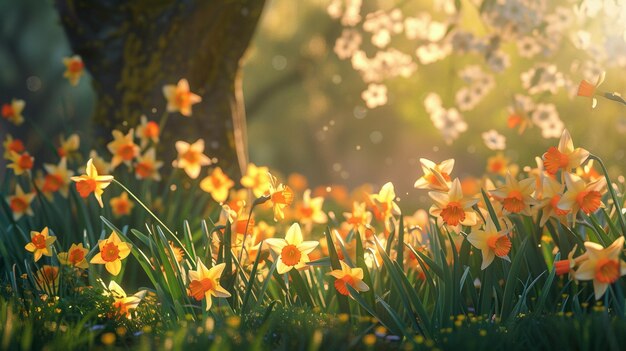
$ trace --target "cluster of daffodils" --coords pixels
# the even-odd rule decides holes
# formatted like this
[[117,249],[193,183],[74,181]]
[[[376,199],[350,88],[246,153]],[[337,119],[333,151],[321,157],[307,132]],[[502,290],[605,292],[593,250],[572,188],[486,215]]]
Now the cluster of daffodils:
[[[130,254],[132,245],[121,240],[114,231],[108,238],[98,242],[98,252],[88,260],[89,250],[80,243],[73,243],[67,251],[59,252],[55,246],[57,237],[50,234],[49,228],[45,227],[40,232],[31,230],[30,241],[25,246],[25,250],[32,253],[35,262],[39,261],[43,256],[52,257],[55,252],[59,265],[83,272],[92,265],[102,264],[111,275],[116,276],[121,272],[122,262]],[[109,286],[105,288],[105,294],[114,297],[113,308],[120,316],[131,318],[131,310],[137,307],[147,292],[142,290],[129,298],[124,291],[115,281],[111,280]],[[49,295],[57,294],[60,284],[61,275],[59,266],[44,264],[35,272],[35,280],[39,289]]]
[[[562,134],[558,146],[549,148],[537,162],[538,168],[527,168],[528,178],[518,179],[517,168],[509,168],[506,160],[494,159],[490,165],[492,173],[500,175],[495,185],[490,179],[482,180],[476,186],[472,180],[462,182],[457,178],[452,179],[451,174],[454,164],[454,160],[447,160],[438,164],[426,159],[421,160],[424,175],[415,182],[415,188],[432,190],[428,193],[433,202],[429,212],[439,224],[464,235],[468,242],[482,253],[482,269],[486,269],[496,257],[508,260],[512,245],[511,237],[516,231],[509,217],[522,215],[532,217],[542,228],[550,221],[558,221],[561,225],[574,226],[578,217],[586,218],[604,206],[603,198],[607,191],[606,179],[593,170],[593,160],[589,160],[590,153],[582,148],[575,148],[569,133],[566,129]],[[568,259],[556,262],[555,267],[558,275],[569,273],[575,280],[593,280],[595,296],[599,299],[610,284],[626,273],[620,254],[623,250],[624,238],[620,237],[606,249],[594,242],[585,242],[586,252],[574,258],[575,249],[569,253]],[[486,197],[478,191],[481,187],[486,190]],[[497,218],[492,218],[489,209],[493,210]]]

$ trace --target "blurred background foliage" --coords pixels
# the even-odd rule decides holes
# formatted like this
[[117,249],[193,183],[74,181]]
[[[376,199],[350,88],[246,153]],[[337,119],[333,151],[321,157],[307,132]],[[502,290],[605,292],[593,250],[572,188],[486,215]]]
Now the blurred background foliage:
[[[487,158],[496,154],[485,146],[480,134],[493,128],[507,138],[506,156],[521,165],[534,165],[534,158],[557,143],[559,139],[543,139],[539,128],[531,128],[521,135],[508,127],[506,106],[515,93],[524,93],[518,76],[532,65],[532,60],[516,56],[514,45],[506,44],[500,49],[510,54],[512,64],[503,74],[495,74],[495,87],[473,110],[462,113],[469,129],[450,145],[446,144],[424,109],[424,99],[430,91],[437,91],[447,107],[454,106],[454,94],[463,84],[457,71],[470,64],[484,65],[484,59],[476,55],[451,55],[441,61],[418,67],[411,77],[385,80],[388,90],[388,104],[369,110],[360,96],[367,86],[348,61],[341,61],[333,51],[334,42],[342,33],[343,26],[325,11],[331,1],[319,0],[300,1],[272,0],[267,3],[253,42],[244,59],[244,92],[247,112],[250,161],[279,171],[284,174],[295,172],[305,175],[311,185],[341,184],[353,188],[366,181],[377,185],[393,180],[399,197],[411,203],[426,203],[425,193],[414,190],[413,183],[421,174],[418,158],[423,157],[438,161],[449,158],[456,158],[455,174],[459,176],[479,176],[484,172]],[[46,148],[42,141],[44,135],[58,141],[58,135],[78,132],[82,137],[81,149],[87,151],[94,147],[88,137],[94,98],[89,77],[82,79],[78,87],[71,87],[63,77],[62,58],[72,55],[51,0],[0,0],[0,101],[5,102],[17,97],[26,101],[25,118],[38,128],[29,128],[29,137],[11,129],[1,131],[24,137],[38,165],[50,158],[53,151]],[[626,108],[603,99],[593,111],[587,98],[568,98],[564,88],[555,95],[540,95],[537,100],[556,104],[561,119],[572,134],[576,146],[583,146],[604,159],[613,174],[623,174],[626,143],[624,141]],[[400,8],[407,17],[432,8],[428,1],[364,1],[362,13]],[[461,26],[471,30],[484,31],[485,27],[467,0],[463,2]],[[604,90],[626,93],[626,78],[623,69],[608,70]],[[587,59],[566,45],[553,58],[563,65]],[[393,42],[399,48],[407,43]]]

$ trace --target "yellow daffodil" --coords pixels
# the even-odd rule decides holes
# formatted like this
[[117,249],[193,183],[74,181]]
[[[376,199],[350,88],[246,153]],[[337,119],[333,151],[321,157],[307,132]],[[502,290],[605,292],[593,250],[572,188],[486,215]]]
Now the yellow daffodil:
[[80,56],[74,54],[74,56],[63,58],[63,64],[65,65],[66,69],[63,76],[68,79],[72,86],[77,86],[82,75],[84,71],[84,64]]
[[136,135],[140,140],[140,145],[142,149],[146,147],[150,141],[154,144],[156,144],[159,142],[160,128],[159,124],[154,121],[148,121],[146,116],[142,115],[140,118],[140,125],[136,129]]
[[99,240],[98,244],[99,248],[99,252],[90,260],[90,264],[104,264],[107,271],[111,274],[115,276],[119,274],[122,265],[121,260],[126,258],[130,254],[132,245],[121,241],[116,233],[114,231],[106,240]]
[[247,165],[246,174],[242,177],[240,181],[241,185],[246,188],[251,189],[255,197],[258,198],[265,195],[269,192],[270,182],[269,169],[266,167],[257,167],[255,164],[251,163]]
[[460,224],[468,226],[473,226],[478,222],[478,218],[476,214],[472,209],[472,206],[476,204],[478,200],[464,197],[459,180],[456,178],[452,182],[449,191],[446,193],[430,191],[429,195],[434,202],[429,211],[430,214],[434,216],[442,219],[444,223],[450,226],[456,226]]
[[114,170],[119,164],[124,163],[129,167],[131,163],[139,154],[140,150],[139,146],[135,144],[133,139],[134,131],[132,128],[125,136],[121,131],[115,130],[112,133],[114,140],[107,144],[107,147],[113,156],[111,160],[111,166]]
[[535,190],[535,179],[529,178],[518,181],[511,173],[507,173],[505,185],[491,191],[490,193],[501,202],[506,213],[518,213],[526,215],[531,215],[531,205],[534,205],[536,202],[532,195]]
[[593,280],[595,300],[599,300],[605,293],[609,285],[616,281],[622,276],[626,274],[626,262],[620,259],[620,253],[622,252],[624,244],[624,237],[620,235],[609,247],[605,248],[594,242],[584,242],[588,259],[581,263],[579,268],[575,271],[575,278],[578,280]]
[[370,227],[370,223],[372,218],[372,213],[366,210],[366,204],[364,203],[354,202],[353,205],[352,212],[346,212],[343,214],[346,219],[347,223],[352,226],[353,230],[355,230],[364,235],[366,234],[366,230]]
[[142,290],[131,296],[127,296],[126,292],[115,281],[111,280],[107,288],[104,293],[105,296],[112,296],[114,300],[113,307],[117,315],[131,320],[131,314],[130,310],[135,309],[143,299],[148,291]]
[[93,192],[101,208],[103,207],[102,196],[104,190],[113,180],[113,176],[109,175],[99,175],[98,172],[93,164],[93,160],[89,159],[86,168],[86,174],[79,176],[70,177],[76,184],[76,188],[82,198],[86,198]]
[[200,188],[204,191],[211,194],[211,195],[216,202],[221,203],[227,200],[229,194],[229,190],[234,186],[234,181],[230,179],[227,175],[223,173],[222,169],[220,167],[216,167],[211,174],[204,178],[200,183]]
[[86,259],[86,256],[88,252],[88,249],[84,248],[82,243],[77,244],[72,244],[67,252],[62,252],[57,254],[57,258],[61,264],[67,265],[79,268],[85,269],[89,267],[89,265]]
[[135,165],[135,174],[137,179],[151,179],[157,181],[161,181],[161,176],[159,170],[163,165],[163,161],[156,161],[156,152],[154,146],[146,151],[143,155],[138,156]]
[[29,193],[25,193],[19,184],[16,184],[15,194],[6,198],[12,213],[15,221],[19,220],[23,215],[34,216],[34,213],[31,207],[31,204],[36,194],[33,192]]
[[13,99],[10,104],[8,103],[3,104],[1,113],[3,118],[18,126],[24,122],[24,118],[22,112],[25,106],[24,100],[17,99]]
[[302,223],[308,226],[312,225],[313,223],[317,224],[321,224],[326,223],[328,219],[326,213],[324,213],[322,209],[324,198],[320,196],[319,197],[311,198],[311,191],[312,190],[308,189],[304,192],[302,201],[297,208],[298,220]]
[[602,205],[601,199],[603,194],[606,190],[606,182],[605,178],[600,178],[594,181],[587,183],[578,176],[570,173],[564,173],[567,190],[563,195],[557,205],[558,208],[562,210],[569,210],[575,216],[580,209],[586,214],[590,214],[599,209]]
[[502,152],[498,152],[497,154],[487,159],[487,165],[486,169],[488,173],[498,174],[501,175],[505,175],[509,169],[509,165],[510,161]]
[[499,232],[490,217],[487,217],[483,230],[474,230],[469,234],[467,235],[467,239],[473,246],[482,251],[482,262],[481,269],[484,270],[491,264],[496,256],[509,261],[508,255],[511,248],[511,242],[505,230]]
[[183,141],[178,141],[174,144],[178,153],[178,159],[173,162],[173,167],[179,168],[184,170],[190,178],[195,179],[199,176],[202,166],[206,166],[211,164],[211,161],[208,156],[203,154],[205,146],[204,140],[198,139],[195,143],[191,144]]
[[60,138],[60,146],[57,150],[57,153],[61,158],[66,157],[70,158],[79,151],[80,143],[80,138],[78,134],[71,134],[66,140],[62,135]]
[[163,86],[163,93],[167,101],[167,112],[180,112],[182,116],[188,117],[192,115],[192,105],[202,101],[201,97],[191,92],[188,81],[186,79],[182,79],[175,85],[167,85]]
[[451,181],[450,175],[453,169],[455,161],[454,159],[443,160],[439,165],[430,160],[423,158],[419,158],[424,175],[415,182],[414,187],[418,189],[425,189],[443,191],[448,191]]
[[354,289],[359,292],[364,292],[369,290],[369,288],[363,281],[364,271],[360,268],[352,268],[345,263],[344,261],[340,261],[341,269],[331,271],[327,274],[332,276],[336,279],[334,283],[335,289],[342,295],[349,296],[350,293],[347,287],[349,285]]
[[580,83],[577,93],[578,96],[586,97],[591,98],[592,102],[592,108],[595,108],[597,105],[597,99],[595,96],[597,89],[603,82],[605,78],[605,72],[601,72],[595,84],[593,84],[583,79]]
[[385,228],[385,232],[389,233],[391,224],[390,219],[395,215],[400,215],[400,210],[398,206],[395,202],[395,198],[396,196],[394,187],[391,182],[386,182],[381,188],[378,194],[371,194],[368,199],[372,205],[371,207],[374,212],[375,218],[383,223]]
[[10,134],[6,134],[6,138],[4,142],[3,141],[4,152],[3,157],[8,160],[10,160],[11,152],[16,152],[14,153],[20,154],[24,153],[25,149],[24,142],[23,144],[22,140],[16,138],[14,139]]
[[292,204],[294,196],[293,192],[290,187],[281,183],[278,183],[277,179],[274,176],[270,175],[270,183],[269,194],[270,198],[273,208],[274,216],[274,220],[277,221],[280,219],[284,219],[284,209]]
[[19,154],[11,150],[9,157],[9,161],[13,162],[6,166],[14,170],[15,175],[19,176],[25,173],[29,173],[33,167],[34,163],[34,158],[26,152]]
[[542,215],[540,221],[540,226],[544,227],[547,221],[552,217],[556,218],[565,224],[566,220],[566,216],[570,211],[558,208],[558,204],[563,194],[564,189],[564,185],[550,177],[544,177],[542,185],[542,193],[540,198],[534,208],[535,211],[542,210]]
[[564,130],[560,139],[558,147],[550,147],[546,153],[543,156],[545,170],[552,175],[556,174],[559,169],[567,173],[572,169],[579,167],[589,156],[589,152],[582,148],[574,148],[572,139],[568,131]]
[[37,262],[43,255],[48,256],[52,256],[51,246],[56,240],[56,236],[49,236],[49,230],[46,226],[41,232],[33,231],[32,230],[30,234],[31,240],[25,247],[26,250],[34,254],[34,261]]
[[127,192],[123,192],[120,196],[111,198],[110,203],[111,209],[113,214],[117,217],[121,216],[130,215],[131,212],[135,204],[129,199]]
[[196,270],[191,270],[187,273],[190,281],[188,291],[188,295],[199,301],[206,299],[206,310],[208,311],[212,305],[212,296],[220,298],[227,298],[232,295],[220,285],[219,281],[225,267],[225,263],[218,264],[209,269],[197,258]]
[[303,238],[300,226],[298,223],[294,223],[288,230],[284,239],[278,238],[270,238],[265,241],[270,247],[273,252],[278,255],[276,266],[278,274],[283,274],[288,272],[294,268],[298,269],[306,267],[306,263],[310,261],[308,255],[320,244],[316,241],[304,241]]
[[69,193],[69,188],[70,180],[74,173],[73,171],[67,169],[67,160],[64,156],[60,161],[58,165],[50,164],[44,164],[43,166],[47,173],[44,180],[41,190],[50,200],[53,193],[58,192],[64,197],[67,198]]

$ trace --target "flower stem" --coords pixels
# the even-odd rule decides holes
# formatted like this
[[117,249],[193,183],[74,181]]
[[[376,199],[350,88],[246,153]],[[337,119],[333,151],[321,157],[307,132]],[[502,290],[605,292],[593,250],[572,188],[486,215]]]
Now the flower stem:
[[169,227],[162,222],[140,199],[125,186],[122,183],[115,179],[113,179],[114,184],[115,183],[132,196],[132,198],[136,201],[167,231],[176,243],[176,244],[180,246],[187,256],[187,257],[191,258],[192,257],[180,240]]
[[600,158],[592,154],[588,158],[591,159],[596,160],[599,164],[605,177],[607,184],[608,189],[614,203],[619,220],[622,231],[622,236],[626,236],[626,223],[623,215],[621,210],[621,206],[618,200],[617,195],[613,187],[606,168],[604,164]]

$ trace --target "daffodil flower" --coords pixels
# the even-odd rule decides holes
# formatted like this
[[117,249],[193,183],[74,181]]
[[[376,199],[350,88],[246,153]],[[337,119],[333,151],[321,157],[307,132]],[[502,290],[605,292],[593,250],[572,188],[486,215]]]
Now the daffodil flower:
[[606,182],[605,178],[600,178],[594,181],[587,183],[578,176],[570,173],[565,173],[564,176],[567,190],[558,202],[557,207],[562,210],[569,210],[575,216],[581,209],[585,214],[590,214],[598,210],[603,205],[601,199],[606,187]]
[[59,192],[63,197],[67,198],[69,193],[69,188],[70,180],[74,173],[73,171],[67,169],[67,158],[62,157],[58,165],[50,164],[44,164],[43,166],[47,173],[44,180],[41,190],[51,201],[52,199],[52,193]]
[[624,244],[624,237],[620,235],[609,247],[605,248],[596,243],[590,242],[585,242],[584,244],[587,251],[587,260],[581,263],[579,268],[575,271],[575,278],[578,280],[593,280],[595,300],[599,300],[605,293],[609,285],[616,281],[622,276],[626,274],[626,262],[620,259],[620,253],[622,252]]
[[114,169],[123,162],[128,166],[139,155],[140,149],[138,145],[136,145],[133,139],[134,131],[132,128],[125,136],[121,131],[115,130],[112,133],[114,140],[107,144],[107,147],[113,156],[111,160],[111,167]]
[[450,175],[453,169],[455,161],[454,159],[445,160],[438,164],[437,164],[430,160],[423,158],[419,158],[424,175],[415,182],[414,187],[418,189],[425,189],[443,191],[448,191],[451,181]]
[[592,108],[595,108],[597,105],[597,99],[595,96],[597,88],[602,84],[605,78],[606,73],[602,71],[595,83],[595,85],[583,79],[580,83],[577,94],[579,96],[591,98],[592,102]]
[[304,224],[308,226],[312,225],[314,223],[319,224],[326,223],[328,219],[326,213],[323,212],[322,207],[324,202],[324,198],[320,196],[319,197],[311,198],[311,191],[312,190],[308,189],[304,192],[302,201],[297,208],[297,212],[299,216],[299,221]]
[[99,175],[97,170],[93,163],[93,159],[89,159],[84,175],[71,177],[72,181],[76,182],[76,188],[81,197],[86,198],[93,192],[101,208],[103,207],[102,196],[104,190],[113,180],[113,176],[109,175]]
[[209,175],[200,182],[200,188],[204,191],[210,194],[216,202],[221,203],[228,199],[229,191],[234,185],[234,182],[224,173],[220,167],[216,167],[210,175]]
[[114,215],[117,217],[122,216],[129,215],[134,207],[134,203],[129,199],[127,192],[123,192],[120,196],[111,198],[110,202],[110,206]]
[[269,170],[267,167],[257,167],[254,163],[249,163],[246,169],[246,174],[242,177],[240,181],[241,185],[248,189],[251,189],[255,197],[258,198],[265,195],[269,192],[270,185],[270,181]]
[[274,215],[274,220],[277,221],[280,219],[284,219],[284,208],[292,204],[294,197],[293,192],[290,187],[281,183],[278,183],[277,179],[273,176],[269,174],[270,178],[269,196],[272,203]]
[[74,55],[75,56],[63,58],[63,64],[65,65],[66,69],[63,75],[66,79],[67,78],[72,86],[77,86],[82,75],[84,71],[84,64],[80,56]]
[[6,198],[12,213],[15,221],[19,220],[22,216],[26,215],[30,216],[34,216],[34,213],[31,207],[31,204],[36,194],[33,192],[29,193],[25,193],[18,183],[16,186],[15,194]]
[[395,215],[400,215],[400,210],[398,206],[394,201],[396,196],[394,187],[391,182],[386,182],[381,188],[378,194],[369,195],[369,199],[372,205],[375,217],[384,223],[385,231],[388,234],[391,229],[390,219]]
[[558,219],[565,224],[566,220],[566,216],[569,212],[569,210],[564,210],[557,207],[562,197],[564,189],[564,185],[550,177],[543,177],[541,198],[534,207],[534,211],[542,210],[542,215],[539,224],[543,228],[548,220],[553,217]]
[[9,105],[9,103],[3,104],[1,112],[3,118],[9,121],[17,126],[21,125],[24,121],[24,116],[23,118],[22,112],[25,106],[24,100],[17,99],[13,99]]
[[203,139],[198,139],[195,143],[191,144],[183,141],[178,141],[174,144],[178,153],[178,159],[173,162],[173,167],[184,169],[184,170],[190,178],[195,179],[199,176],[202,166],[210,165],[211,161],[208,156],[204,155],[205,144]]
[[49,236],[49,230],[46,226],[41,232],[33,231],[32,230],[30,234],[31,240],[25,247],[26,250],[34,254],[34,261],[37,262],[43,255],[48,256],[52,256],[51,246],[56,240],[56,236]]
[[227,298],[232,295],[220,285],[219,281],[225,267],[225,263],[218,264],[209,269],[198,259],[196,265],[196,270],[190,270],[188,274],[190,282],[188,290],[188,295],[199,301],[206,299],[206,310],[208,311],[212,305],[212,296],[223,298]]
[[535,205],[536,201],[532,196],[535,186],[535,180],[533,177],[518,181],[511,173],[507,173],[505,184],[503,186],[491,191],[491,194],[499,200],[502,204],[506,213],[518,213],[526,215],[531,215],[531,205]]
[[108,239],[98,241],[99,251],[90,261],[91,264],[104,264],[107,271],[111,274],[115,276],[119,274],[122,265],[121,260],[126,258],[130,254],[132,245],[121,241],[116,233],[112,232]]
[[498,231],[490,217],[487,217],[483,230],[474,230],[469,234],[467,235],[467,239],[473,246],[482,251],[482,260],[481,269],[484,270],[491,264],[496,256],[506,260],[510,261],[508,255],[512,246],[506,230]]
[[86,259],[86,257],[88,250],[84,248],[82,243],[77,244],[72,244],[67,252],[62,252],[57,254],[58,259],[61,264],[68,265],[79,268],[86,269],[89,265]]
[[564,130],[561,136],[558,147],[550,147],[547,152],[543,154],[544,166],[547,172],[553,175],[557,173],[558,170],[568,172],[572,169],[579,167],[589,156],[589,152],[582,148],[574,148],[572,139],[568,131]]
[[429,211],[431,215],[442,219],[444,223],[450,226],[456,226],[460,224],[468,226],[474,226],[478,221],[476,213],[470,208],[478,202],[478,199],[465,198],[462,191],[460,181],[456,177],[450,187],[447,193],[437,192],[429,192],[429,195],[434,202]]
[[111,280],[107,288],[104,293],[105,296],[112,296],[114,300],[113,307],[118,315],[131,319],[131,315],[130,310],[137,308],[139,304],[143,299],[148,291],[142,290],[128,297],[126,293],[115,281]]
[[19,154],[13,151],[11,151],[9,155],[9,159],[12,163],[6,166],[14,170],[15,175],[19,176],[25,173],[29,173],[33,167],[34,163],[34,158],[26,152]]
[[156,152],[154,147],[150,147],[143,155],[138,156],[135,165],[135,174],[137,179],[151,179],[157,181],[161,181],[161,176],[159,170],[163,165],[163,161],[156,161]]
[[366,204],[364,203],[354,202],[353,205],[352,212],[347,212],[343,213],[347,223],[352,226],[352,228],[362,234],[365,234],[365,230],[370,227],[370,223],[372,218],[372,213],[366,210]]
[[309,260],[308,254],[310,253],[318,246],[319,242],[315,241],[304,241],[303,238],[300,226],[298,223],[294,223],[288,230],[284,239],[278,238],[270,238],[265,240],[273,252],[278,255],[276,266],[278,274],[283,274],[288,272],[295,268],[296,269],[304,268]]
[[159,124],[154,121],[148,121],[146,116],[142,115],[140,118],[140,125],[136,129],[136,135],[140,140],[140,145],[142,149],[146,147],[151,140],[153,144],[157,144],[159,142],[160,128]]
[[349,297],[350,293],[347,287],[348,286],[359,292],[364,292],[369,290],[369,287],[363,282],[363,278],[364,274],[363,269],[359,268],[352,268],[345,263],[344,261],[340,261],[341,269],[330,271],[332,272],[327,273],[335,278],[334,286],[338,293]]
[[180,79],[177,85],[167,85],[163,86],[163,93],[167,101],[167,112],[180,112],[180,114],[186,117],[190,117],[192,114],[192,105],[202,101],[201,97],[191,92],[188,81],[185,79]]

